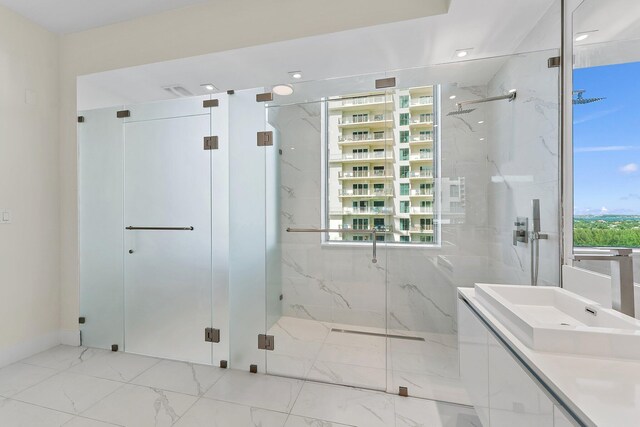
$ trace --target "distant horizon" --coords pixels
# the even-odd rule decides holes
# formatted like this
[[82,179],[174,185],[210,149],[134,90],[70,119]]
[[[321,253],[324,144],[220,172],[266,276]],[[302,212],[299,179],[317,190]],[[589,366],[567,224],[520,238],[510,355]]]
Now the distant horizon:
[[605,98],[596,102],[574,105],[574,216],[596,216],[600,215],[629,216],[640,215],[640,118],[637,112],[638,99],[640,98],[640,87],[637,83],[637,77],[640,73],[640,62],[574,69],[574,89],[585,91],[582,98]]

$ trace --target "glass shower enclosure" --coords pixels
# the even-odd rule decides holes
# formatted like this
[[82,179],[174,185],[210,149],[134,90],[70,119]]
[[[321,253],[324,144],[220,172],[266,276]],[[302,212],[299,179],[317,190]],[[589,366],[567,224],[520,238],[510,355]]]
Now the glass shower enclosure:
[[[107,348],[116,343],[124,351],[245,370],[465,404],[470,403],[459,377],[455,289],[478,282],[529,284],[529,247],[512,243],[513,222],[519,217],[531,217],[531,199],[540,199],[542,229],[550,238],[540,243],[539,285],[559,284],[558,181],[558,69],[547,68],[547,60],[559,52],[551,50],[481,60],[295,84],[293,95],[260,102],[267,88],[83,112],[79,128],[82,339],[84,345]],[[204,137],[217,136],[217,149],[205,150]],[[395,77],[395,82],[380,88],[378,81]],[[209,97],[218,100],[215,107],[203,108]]]

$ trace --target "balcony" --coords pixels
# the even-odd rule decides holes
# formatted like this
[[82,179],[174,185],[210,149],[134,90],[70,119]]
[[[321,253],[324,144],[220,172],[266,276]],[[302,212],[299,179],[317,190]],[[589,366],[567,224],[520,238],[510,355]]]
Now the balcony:
[[369,207],[367,208],[344,208],[340,210],[331,211],[329,215],[363,215],[367,216],[380,215],[393,215],[393,207]]
[[433,154],[429,152],[429,153],[412,154],[409,158],[409,161],[418,162],[428,162],[433,161]]
[[423,115],[416,117],[411,117],[410,122],[410,126],[416,127],[425,126],[432,126],[433,124],[433,115],[429,114],[427,115]]
[[393,153],[390,151],[372,151],[374,152],[369,152],[349,153],[338,155],[331,156],[331,162],[357,162],[368,161],[393,160]]
[[410,193],[410,197],[433,197],[433,189],[411,189]]
[[[373,228],[363,227],[353,227],[352,224],[347,223],[343,223],[339,228],[343,230],[349,230],[355,233],[366,233],[370,234]],[[374,227],[377,233],[382,233],[380,232],[388,233],[393,231],[393,227],[389,225],[379,225]]]
[[388,189],[377,190],[375,189],[339,189],[339,197],[392,197],[393,195],[392,190]]
[[415,98],[410,101],[410,111],[432,111],[433,107],[433,97],[431,96],[425,97]]
[[433,143],[434,139],[433,138],[433,134],[424,134],[422,135],[412,136],[409,142],[411,144],[416,144],[414,145]]
[[386,170],[373,170],[371,171],[358,171],[338,172],[338,178],[341,180],[347,180],[370,179],[393,179],[392,171],[387,172]]
[[419,170],[421,171],[416,171],[410,172],[409,177],[409,179],[417,180],[422,179],[432,179],[433,177],[433,172],[430,170]]
[[425,225],[412,225],[409,231],[410,233],[425,234],[433,234],[434,229],[432,224],[429,224]]
[[380,106],[382,107],[386,104],[394,102],[392,96],[387,99],[384,95],[374,95],[370,96],[349,98],[340,100],[329,100],[330,110],[337,110],[358,109],[363,106]]
[[433,215],[434,212],[433,207],[411,207],[410,212],[411,215]]
[[372,116],[370,115],[357,116],[355,117],[344,117],[338,119],[338,126],[342,128],[350,127],[349,128],[366,126],[371,127],[391,127],[393,124],[393,117],[387,116],[383,114],[376,114]]
[[389,134],[387,137],[383,132],[383,135],[369,134],[359,135],[339,136],[338,141],[338,145],[365,145],[378,146],[382,145],[393,144],[393,135]]

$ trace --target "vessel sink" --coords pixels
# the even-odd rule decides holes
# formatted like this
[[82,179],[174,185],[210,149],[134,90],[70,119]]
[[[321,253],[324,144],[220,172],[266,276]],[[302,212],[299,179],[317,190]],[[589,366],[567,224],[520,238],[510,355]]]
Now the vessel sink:
[[503,325],[529,348],[538,351],[576,354],[590,356],[640,360],[640,321],[611,309],[605,308],[595,302],[563,289],[555,287],[535,287],[518,285],[476,284],[475,291],[476,298],[480,304],[492,313]]

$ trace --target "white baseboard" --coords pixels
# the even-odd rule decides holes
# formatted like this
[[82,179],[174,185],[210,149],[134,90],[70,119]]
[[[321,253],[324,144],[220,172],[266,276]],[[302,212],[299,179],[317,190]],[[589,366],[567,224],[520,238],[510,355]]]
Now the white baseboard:
[[47,350],[60,344],[61,331],[54,331],[47,334],[35,337],[23,342],[2,348],[0,348],[0,368],[8,365],[43,351]]
[[80,346],[80,330],[60,330],[59,334],[60,338],[60,344],[72,346]]

